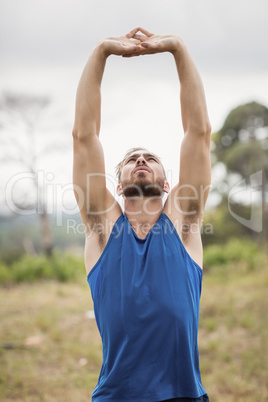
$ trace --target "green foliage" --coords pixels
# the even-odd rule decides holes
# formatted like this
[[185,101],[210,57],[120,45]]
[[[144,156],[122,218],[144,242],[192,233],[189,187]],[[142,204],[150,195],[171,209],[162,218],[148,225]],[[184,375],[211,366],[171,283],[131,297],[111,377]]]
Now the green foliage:
[[[204,223],[209,222],[213,227],[213,236],[204,234],[203,239],[205,246],[211,244],[226,242],[230,237],[249,237],[261,244],[265,244],[267,240],[268,226],[268,213],[265,207],[265,194],[268,188],[268,138],[267,134],[268,122],[268,109],[266,106],[256,102],[249,103],[240,105],[232,110],[227,116],[221,129],[212,135],[213,146],[212,150],[213,154],[214,167],[219,162],[225,164],[225,171],[224,176],[217,182],[216,191],[220,194],[222,198],[220,203],[215,210],[209,211],[205,216]],[[247,186],[245,193],[252,195],[252,187],[261,184],[255,182],[251,175],[262,171],[261,193],[259,190],[262,199],[257,201],[252,198],[252,202],[255,202],[259,212],[261,210],[260,203],[262,201],[263,208],[261,212],[262,216],[262,232],[258,233],[251,230],[234,219],[228,209],[228,193],[231,187],[242,178]],[[243,194],[241,191],[235,203],[233,198],[229,201],[231,209],[237,216],[249,220],[252,212],[251,207],[253,205],[246,204],[247,196],[244,203],[242,198]]]
[[0,261],[9,266],[19,259],[25,254],[25,250],[21,247],[16,246],[18,245],[13,245],[9,248],[7,247],[5,248],[0,246]]
[[0,283],[2,284],[26,282],[33,282],[42,279],[53,279],[62,282],[77,280],[85,271],[83,258],[78,258],[72,255],[67,255],[56,253],[54,253],[50,259],[43,255],[31,256],[26,254],[9,266],[2,263],[0,267]]
[[221,129],[213,135],[213,155],[214,161],[221,162],[225,164],[227,176],[223,179],[228,183],[231,174],[238,174],[248,181],[250,175],[259,171],[263,171],[263,192],[267,185],[266,176],[268,176],[268,138],[264,131],[260,132],[259,130],[268,127],[268,108],[265,106],[256,102],[251,102],[237,107],[230,112],[225,121]]
[[223,160],[228,170],[233,172],[238,173],[245,177],[249,176],[251,174],[263,169],[266,172],[268,172],[268,161],[267,152],[263,149],[260,141],[255,140],[245,143],[238,142],[229,149],[225,154]]
[[[5,217],[0,215],[0,261],[4,262],[8,266],[21,258],[25,253],[25,243],[30,245],[31,248],[38,254],[42,252],[42,238],[40,228],[40,220],[38,214],[30,216],[23,216],[17,215]],[[51,215],[50,218],[52,232],[53,242],[55,249],[65,252],[69,249],[83,248],[85,240],[85,235],[76,229],[80,227],[81,222],[81,218],[79,214],[67,215],[63,214],[60,226],[57,222],[57,215]],[[68,220],[74,222],[74,230],[68,230]]]
[[238,265],[245,267],[247,270],[251,270],[255,268],[257,264],[260,259],[260,251],[258,245],[247,239],[243,239],[231,238],[229,242],[224,245],[216,244],[209,246],[204,249],[204,266],[209,269],[212,269],[220,267],[226,267],[233,266],[238,267]]
[[248,135],[248,138],[255,138],[256,130],[257,128],[268,126],[268,108],[265,106],[256,102],[253,102],[241,105],[240,105],[232,110],[228,115],[220,131],[214,137],[216,148],[216,153],[219,161],[221,160],[226,151],[236,143],[240,141],[239,135],[243,132]]
[[[228,201],[226,197],[223,197],[222,201],[217,207],[206,212],[203,223],[205,228],[209,223],[213,228],[213,232],[208,234],[204,231],[202,236],[202,240],[204,247],[214,244],[221,244],[225,243],[232,237],[250,237],[255,235],[255,233],[245,226],[244,226],[232,217],[228,207]],[[239,204],[232,204],[232,211],[241,217],[246,219],[250,219],[251,210],[250,206]]]
[[7,283],[11,281],[11,276],[9,268],[5,264],[1,262],[0,265],[0,283]]

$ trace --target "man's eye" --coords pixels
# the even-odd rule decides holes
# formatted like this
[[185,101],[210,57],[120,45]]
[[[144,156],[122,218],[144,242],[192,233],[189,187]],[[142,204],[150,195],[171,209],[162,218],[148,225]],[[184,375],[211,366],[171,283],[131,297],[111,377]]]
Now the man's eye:
[[131,158],[126,162],[128,163],[132,161],[135,161],[135,158]]
[[152,160],[156,162],[156,159],[152,157],[151,157],[147,160]]

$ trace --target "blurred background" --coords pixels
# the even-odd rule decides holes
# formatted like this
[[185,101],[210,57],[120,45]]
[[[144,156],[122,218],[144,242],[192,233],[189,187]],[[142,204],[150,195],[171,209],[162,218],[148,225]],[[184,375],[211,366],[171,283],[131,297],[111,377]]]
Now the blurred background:
[[[203,0],[136,1],[132,3],[120,1],[42,1],[25,0],[18,2],[2,0],[0,4],[0,261],[0,396],[2,400],[49,401],[88,401],[97,381],[101,360],[101,347],[83,264],[84,235],[79,214],[72,191],[72,132],[76,91],[83,68],[96,43],[104,37],[124,35],[138,25],[154,33],[173,34],[181,37],[192,55],[203,78],[212,130],[212,185],[202,229],[204,249],[204,279],[201,306],[199,340],[201,369],[204,385],[213,401],[259,401],[268,399],[267,371],[268,345],[267,298],[268,276],[267,238],[268,234],[267,180],[268,176],[268,56],[266,40],[268,36],[267,14],[268,5],[265,0],[238,0],[234,2]],[[114,168],[128,149],[134,146],[143,146],[161,156],[171,187],[177,182],[179,175],[179,154],[183,131],[180,117],[179,86],[175,64],[171,54],[164,54],[128,59],[112,56],[107,61],[102,86],[102,116],[101,139],[104,148],[108,187],[115,196],[116,183]]]

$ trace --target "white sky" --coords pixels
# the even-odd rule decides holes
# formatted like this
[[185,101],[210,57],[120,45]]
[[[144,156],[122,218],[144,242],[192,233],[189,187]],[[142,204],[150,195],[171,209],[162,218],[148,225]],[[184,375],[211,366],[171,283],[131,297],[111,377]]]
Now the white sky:
[[[137,26],[142,26],[152,32],[178,35],[183,39],[192,55],[203,78],[211,123],[214,131],[219,130],[230,110],[240,104],[255,100],[268,106],[268,53],[267,49],[268,27],[267,21],[268,9],[268,0],[237,0],[233,1],[213,0],[137,0],[133,2],[121,0],[78,0],[74,1],[0,0],[0,91],[14,91],[19,93],[49,95],[52,99],[54,112],[61,111],[62,129],[58,128],[59,122],[50,128],[49,134],[61,141],[70,150],[55,157],[49,155],[40,162],[40,168],[55,175],[54,182],[57,186],[57,197],[61,203],[61,191],[58,187],[70,184],[72,179],[72,144],[71,133],[74,115],[74,106],[76,89],[83,68],[90,53],[97,41],[105,37],[122,35]],[[144,146],[160,155],[173,185],[178,178],[179,148],[183,133],[180,120],[179,85],[175,64],[170,53],[129,59],[112,56],[107,61],[102,88],[102,121],[101,138],[105,153],[107,174],[113,175],[115,166],[127,149],[133,146]],[[5,185],[12,175],[20,171],[15,165],[2,170],[5,176],[0,184]],[[66,200],[73,197],[70,190],[65,195]],[[1,136],[9,133],[0,132]]]

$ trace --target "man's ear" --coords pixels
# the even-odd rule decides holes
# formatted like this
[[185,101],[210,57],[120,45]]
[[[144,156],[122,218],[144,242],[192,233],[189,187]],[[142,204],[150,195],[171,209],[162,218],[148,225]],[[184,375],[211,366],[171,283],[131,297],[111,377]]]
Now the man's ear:
[[118,184],[116,188],[117,195],[119,196],[123,194],[123,192],[121,184]]
[[170,186],[168,182],[166,181],[164,185],[163,191],[167,193],[171,192],[170,191]]

